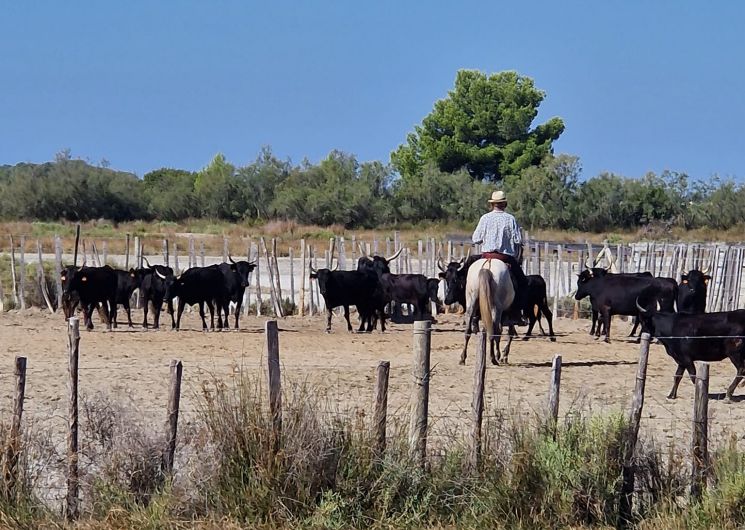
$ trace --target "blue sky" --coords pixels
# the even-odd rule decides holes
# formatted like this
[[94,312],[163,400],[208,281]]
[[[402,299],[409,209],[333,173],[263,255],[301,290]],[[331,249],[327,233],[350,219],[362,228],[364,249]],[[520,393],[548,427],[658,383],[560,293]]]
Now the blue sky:
[[106,158],[114,168],[142,174],[161,166],[195,170],[205,166],[218,151],[238,166],[253,161],[262,145],[270,145],[279,157],[317,162],[334,148],[356,154],[360,160],[384,160],[453,85],[456,70],[469,67],[487,72],[514,70],[531,77],[547,94],[537,121],[560,115],[567,127],[555,150],[580,156],[586,179],[606,170],[633,177],[669,169],[702,178],[715,174],[740,178],[745,175],[745,4],[738,2],[481,2],[325,1],[307,2],[172,1],[82,2],[74,1],[1,2],[0,7],[0,164],[48,161],[63,148],[94,163]]

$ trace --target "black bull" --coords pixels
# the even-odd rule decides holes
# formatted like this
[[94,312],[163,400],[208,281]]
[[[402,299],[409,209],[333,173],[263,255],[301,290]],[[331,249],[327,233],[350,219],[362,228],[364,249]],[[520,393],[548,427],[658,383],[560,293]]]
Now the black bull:
[[93,309],[100,303],[103,307],[103,311],[106,316],[106,323],[108,331],[112,329],[112,322],[116,321],[117,276],[115,270],[109,266],[97,267],[84,267],[67,267],[63,270],[60,277],[63,287],[63,309],[66,318],[71,317],[75,306],[75,301],[79,300],[84,312],[84,321],[88,330],[93,329],[91,317]]
[[[600,315],[605,333],[605,341],[610,343],[611,315],[639,316],[636,300],[645,292],[645,297],[653,297],[660,305],[662,311],[673,312],[677,293],[677,284],[672,279],[609,273],[601,274],[595,273],[593,268],[581,272],[578,277],[575,299],[581,300],[589,295],[592,306],[592,310]],[[600,325],[596,330],[596,336],[600,336]]]
[[360,246],[363,255],[358,259],[357,271],[376,275],[379,283],[379,293],[385,305],[391,302],[398,304],[411,304],[414,308],[414,319],[420,319],[429,318],[429,300],[434,301],[437,305],[437,289],[434,282],[422,274],[392,274],[389,266],[390,262],[397,258],[402,249],[390,257],[375,256],[369,257]]
[[366,332],[372,331],[374,316],[380,317],[381,323],[381,331],[385,331],[385,321],[384,304],[377,276],[373,273],[368,271],[340,271],[325,269],[317,270],[310,266],[310,277],[318,281],[319,291],[324,298],[327,314],[326,332],[330,332],[331,328],[332,310],[337,307],[343,307],[348,331],[353,330],[349,317],[349,306],[356,306],[360,317],[360,326],[358,331],[363,332],[367,324]]
[[[726,399],[731,399],[733,393],[745,374],[745,310],[700,314],[657,312],[654,303],[636,303],[644,329],[656,337],[664,346],[667,352],[678,365],[668,399],[675,399],[680,381],[686,369],[695,382],[695,361],[715,362],[729,358],[736,369],[736,376],[726,391]],[[651,300],[645,292],[640,299]]]

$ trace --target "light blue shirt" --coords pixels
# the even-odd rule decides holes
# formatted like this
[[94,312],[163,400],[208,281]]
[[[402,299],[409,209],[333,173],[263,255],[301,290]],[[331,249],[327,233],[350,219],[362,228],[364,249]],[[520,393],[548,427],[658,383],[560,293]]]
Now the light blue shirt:
[[522,243],[520,231],[515,218],[510,214],[506,212],[498,210],[494,210],[481,217],[471,239],[474,244],[482,243],[482,251],[495,251],[515,257],[519,255],[519,247]]

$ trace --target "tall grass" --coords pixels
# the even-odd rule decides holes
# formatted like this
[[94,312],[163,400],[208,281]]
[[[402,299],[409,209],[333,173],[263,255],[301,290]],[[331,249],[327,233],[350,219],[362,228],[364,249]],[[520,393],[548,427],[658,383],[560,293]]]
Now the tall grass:
[[[575,410],[554,429],[546,429],[542,418],[507,413],[490,417],[484,426],[484,449],[481,467],[474,471],[467,466],[466,438],[456,428],[450,436],[432,438],[427,466],[423,469],[408,459],[406,427],[395,419],[390,421],[385,455],[377,455],[365,414],[340,413],[322,398],[318,388],[285,381],[283,429],[279,450],[275,452],[265,390],[255,378],[241,376],[231,386],[216,380],[204,386],[197,415],[181,429],[174,476],[163,475],[160,462],[163,439],[159,430],[142,422],[139,413],[104,395],[83,399],[82,423],[83,511],[79,528],[456,528],[611,528],[619,523],[619,494],[624,437],[627,427],[621,415],[588,417]],[[649,440],[642,440],[637,449],[635,515],[638,528],[737,528],[745,525],[745,456],[733,442],[713,455],[712,481],[700,502],[692,504],[687,501],[687,472],[682,455],[674,447],[663,453]],[[39,501],[30,470],[41,469],[33,460],[35,452],[26,447],[21,463],[23,480],[14,498],[0,500],[0,525],[31,528],[61,526],[56,506],[46,507]]]

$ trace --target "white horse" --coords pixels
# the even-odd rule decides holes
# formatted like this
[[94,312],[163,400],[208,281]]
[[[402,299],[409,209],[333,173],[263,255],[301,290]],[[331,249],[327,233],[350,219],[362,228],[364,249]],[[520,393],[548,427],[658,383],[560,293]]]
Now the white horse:
[[466,285],[466,308],[465,319],[466,325],[465,342],[460,361],[461,365],[465,364],[468,344],[472,330],[471,322],[473,314],[478,304],[482,321],[487,334],[487,339],[490,345],[491,362],[496,365],[501,361],[507,363],[512,336],[510,333],[504,353],[498,361],[495,356],[495,348],[499,351],[499,342],[502,329],[501,321],[503,312],[510,307],[515,298],[515,291],[510,275],[508,266],[503,262],[497,259],[480,259],[471,265],[468,271]]

